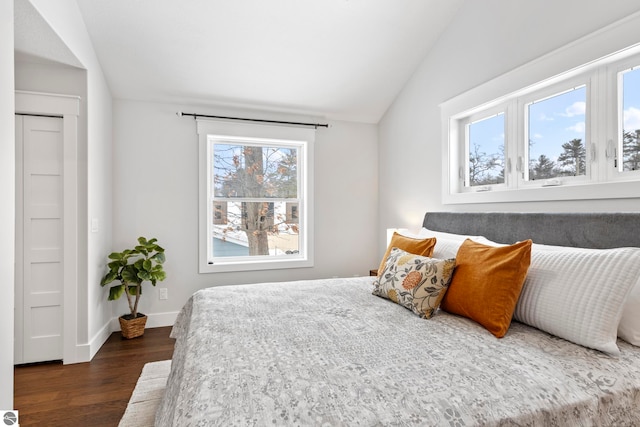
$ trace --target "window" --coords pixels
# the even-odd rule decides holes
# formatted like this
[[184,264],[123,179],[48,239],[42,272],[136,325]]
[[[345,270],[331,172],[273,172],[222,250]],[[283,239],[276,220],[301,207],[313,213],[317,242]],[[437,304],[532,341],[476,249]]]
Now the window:
[[622,153],[621,163],[616,160],[614,166],[619,172],[640,170],[640,65],[620,73],[618,81],[620,86],[621,100],[622,101],[620,107],[621,131],[619,135],[619,142],[620,146],[618,151]]
[[483,186],[494,184],[502,184],[505,182],[504,165],[504,126],[505,124],[503,112],[491,117],[482,119],[469,123],[466,130],[468,143],[466,145],[468,167],[466,168],[467,176],[465,180],[466,185],[470,187]]
[[198,120],[198,131],[200,139],[201,186],[200,233],[200,272],[206,272],[305,267],[313,265],[311,244],[312,228],[310,179],[313,130],[272,126],[235,124]]
[[560,177],[582,176],[586,175],[586,146],[587,140],[585,119],[587,102],[586,91],[586,84],[545,98],[536,100],[526,105],[526,160],[528,167],[525,171],[525,180],[541,180]]
[[[443,203],[472,203],[615,198],[637,197],[640,178],[640,43],[598,58],[589,57],[602,39],[618,41],[630,37],[624,33],[640,22],[640,15],[634,19],[612,25],[596,36],[583,39],[441,104],[443,131],[443,161],[446,166],[443,182]],[[576,58],[583,58],[583,64],[562,69],[557,64],[565,65]],[[549,76],[547,70],[556,70],[557,74]],[[500,93],[504,88],[511,88],[512,92]]]

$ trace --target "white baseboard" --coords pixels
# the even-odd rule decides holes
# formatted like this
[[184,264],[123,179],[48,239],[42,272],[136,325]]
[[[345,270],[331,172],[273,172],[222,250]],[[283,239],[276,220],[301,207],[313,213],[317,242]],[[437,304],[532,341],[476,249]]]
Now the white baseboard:
[[176,320],[177,316],[179,312],[169,312],[165,313],[156,313],[148,315],[148,318],[146,326],[147,328],[164,327],[169,326],[173,326]]
[[111,332],[110,322],[107,322],[98,332],[93,338],[90,342],[89,347],[90,345],[90,358],[89,360],[93,359],[93,358],[98,351],[110,336],[112,331]]
[[75,344],[72,350],[72,354],[65,353],[63,360],[64,365],[69,364],[88,362],[92,360],[95,355],[109,337],[111,333],[111,327],[110,322],[107,322],[94,336],[87,344]]
[[76,344],[74,354],[72,357],[63,357],[63,364],[70,364],[88,362],[93,357],[90,353],[90,344]]

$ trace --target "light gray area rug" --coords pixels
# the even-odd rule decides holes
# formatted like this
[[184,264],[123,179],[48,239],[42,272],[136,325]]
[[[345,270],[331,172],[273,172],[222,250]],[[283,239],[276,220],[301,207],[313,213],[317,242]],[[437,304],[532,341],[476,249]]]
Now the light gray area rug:
[[145,364],[120,423],[118,427],[152,427],[154,423],[156,410],[164,393],[171,366],[171,359],[166,361],[152,362]]

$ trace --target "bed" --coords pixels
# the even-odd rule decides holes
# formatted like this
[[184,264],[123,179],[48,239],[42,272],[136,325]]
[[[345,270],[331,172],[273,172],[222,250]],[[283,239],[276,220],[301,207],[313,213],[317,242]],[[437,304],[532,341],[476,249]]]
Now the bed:
[[[579,214],[461,213],[428,212],[424,217],[422,236],[437,235],[433,259],[450,257],[467,239],[501,248],[528,239],[532,239],[531,262],[509,329],[501,339],[470,318],[437,309],[427,319],[390,300],[373,295],[378,277],[365,277],[214,287],[196,292],[184,306],[171,332],[176,344],[165,395],[156,414],[156,426],[260,426],[264,425],[373,426],[379,425],[410,426],[575,426],[602,425],[631,426],[640,424],[640,348],[616,336],[622,333],[630,342],[638,339],[638,290],[640,238],[637,234],[640,213]],[[584,283],[608,268],[612,269],[592,286]],[[544,289],[553,280],[559,288]],[[623,322],[629,329],[621,332]]]

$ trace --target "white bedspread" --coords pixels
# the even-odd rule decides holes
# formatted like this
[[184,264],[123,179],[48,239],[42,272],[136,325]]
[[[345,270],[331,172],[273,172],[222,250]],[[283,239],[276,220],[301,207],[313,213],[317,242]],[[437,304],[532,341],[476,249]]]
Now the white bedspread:
[[177,339],[167,390],[156,417],[156,426],[281,426],[285,425],[368,426],[385,425],[394,426],[565,426],[640,425],[640,349],[619,340],[622,355],[617,359],[582,347],[514,322],[504,338],[498,339],[470,320],[440,312],[427,321],[398,305],[371,294],[373,278],[365,277],[209,288],[195,293],[182,310],[171,335]]

